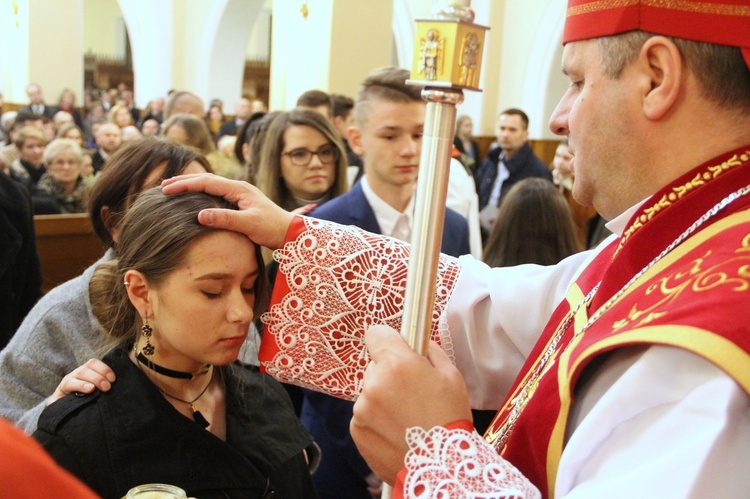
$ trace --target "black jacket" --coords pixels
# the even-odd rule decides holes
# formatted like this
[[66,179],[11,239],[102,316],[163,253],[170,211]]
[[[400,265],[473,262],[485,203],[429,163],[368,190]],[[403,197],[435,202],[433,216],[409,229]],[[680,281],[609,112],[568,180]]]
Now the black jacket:
[[[505,161],[505,165],[509,172],[509,177],[502,183],[498,205],[503,198],[514,184],[525,178],[540,177],[552,181],[552,173],[548,166],[534,154],[528,142],[510,159]],[[481,210],[488,204],[498,172],[498,162],[502,149],[498,148],[490,151],[478,170],[476,176],[476,184],[479,200],[479,209]]]
[[200,498],[224,497],[253,498],[271,497],[288,498],[309,498],[315,496],[302,450],[312,443],[312,439],[293,414],[289,400],[280,384],[268,376],[236,364],[220,369],[226,385],[226,441],[221,440],[178,412],[128,357],[126,348],[119,348],[103,359],[116,372],[117,380],[108,393],[96,392],[90,395],[69,395],[47,407],[40,417],[37,431],[33,434],[59,463],[104,497],[122,498],[131,487],[146,483],[168,483],[185,489],[189,496]]
[[42,278],[34,228],[31,198],[26,187],[10,175],[0,172],[0,350],[6,345],[26,315],[42,295],[41,288]]

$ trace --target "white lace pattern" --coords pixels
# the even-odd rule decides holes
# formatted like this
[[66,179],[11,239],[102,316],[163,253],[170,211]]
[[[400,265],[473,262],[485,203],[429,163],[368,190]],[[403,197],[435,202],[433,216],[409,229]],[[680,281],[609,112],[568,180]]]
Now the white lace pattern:
[[447,429],[443,427],[435,427],[427,431],[421,428],[408,428],[406,437],[409,448],[405,461],[407,472],[404,484],[404,497],[410,499],[490,499],[536,499],[541,498],[539,491],[517,469],[504,459],[475,431],[471,432],[461,429]]
[[[265,334],[272,335],[279,349],[272,359],[264,359],[263,364],[268,373],[280,380],[351,400],[355,399],[361,389],[362,378],[369,359],[363,340],[364,331],[372,324],[384,324],[400,331],[409,254],[409,246],[392,238],[371,234],[351,226],[344,226],[304,217],[305,230],[296,238],[274,253],[291,291],[264,314]],[[440,259],[431,337],[440,342],[439,319],[450,295],[459,271],[457,260],[443,255]]]

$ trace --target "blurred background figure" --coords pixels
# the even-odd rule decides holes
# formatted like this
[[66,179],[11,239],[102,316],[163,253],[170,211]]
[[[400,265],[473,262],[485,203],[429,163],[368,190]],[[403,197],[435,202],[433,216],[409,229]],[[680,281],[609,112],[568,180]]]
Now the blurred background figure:
[[233,179],[240,174],[241,165],[232,158],[227,158],[218,153],[205,121],[201,118],[187,114],[175,114],[165,122],[163,128],[163,135],[167,138],[181,144],[195,149],[205,156],[212,168],[213,172],[226,178]]
[[51,119],[55,111],[52,107],[45,105],[42,87],[36,83],[32,83],[27,86],[26,91],[29,100],[29,104],[18,110],[21,111],[26,111],[41,116],[45,116]]
[[[5,162],[4,155],[0,154],[0,349],[5,347],[25,317],[42,295],[41,287],[42,279],[33,221],[33,211],[31,197],[27,188],[11,177],[9,165]],[[7,483],[3,481],[3,491],[7,492]]]
[[219,135],[221,127],[224,123],[225,119],[221,106],[215,104],[210,106],[205,118],[208,127],[211,133],[212,137],[216,138]]
[[496,222],[485,245],[483,261],[492,267],[503,267],[531,263],[542,265],[553,265],[571,255],[584,249],[577,237],[575,226],[570,209],[564,197],[559,193],[551,182],[541,178],[529,178],[521,181],[512,187],[501,205]]
[[296,102],[296,106],[311,109],[317,112],[330,121],[332,116],[332,100],[329,94],[320,90],[314,89],[303,92],[298,98]]
[[123,104],[117,104],[112,107],[108,113],[107,118],[108,121],[117,125],[121,129],[134,124],[133,118],[131,113],[127,106]]
[[456,121],[456,127],[454,139],[454,145],[460,153],[459,161],[465,165],[470,171],[474,175],[481,161],[479,154],[479,148],[477,142],[472,139],[473,123],[470,117],[466,115],[460,115]]
[[164,116],[165,99],[162,97],[157,97],[148,103],[138,123],[140,128],[143,129],[143,126],[147,120],[153,119],[159,123],[163,122]]
[[235,145],[235,155],[243,166],[243,171],[240,177],[253,185],[257,185],[257,171],[259,167],[261,159],[261,152],[265,136],[269,126],[273,119],[282,113],[278,111],[267,113],[254,113],[238,132],[238,139]]
[[344,144],[348,164],[350,172],[350,185],[352,185],[363,175],[363,163],[361,157],[353,151],[348,141],[348,130],[354,123],[354,114],[353,116],[354,101],[352,98],[338,94],[331,94],[332,106],[332,122],[334,126],[338,131]]
[[74,123],[68,123],[58,128],[56,138],[61,138],[70,139],[74,141],[83,149],[85,148],[83,131]]
[[171,93],[165,105],[164,112],[164,120],[168,120],[172,115],[179,114],[191,114],[198,117],[203,118],[205,114],[205,106],[203,101],[200,97],[193,93],[188,91],[176,91]]
[[235,119],[224,122],[220,127],[220,129],[216,137],[217,140],[226,135],[236,135],[238,130],[242,125],[252,114],[252,108],[250,100],[243,97],[238,100],[235,110]]
[[61,93],[58,103],[57,111],[65,111],[71,115],[75,123],[79,128],[83,128],[83,121],[81,115],[75,106],[76,97],[74,92],[70,89],[65,88]]
[[105,122],[100,125],[95,134],[96,150],[93,155],[93,166],[95,173],[99,173],[111,154],[118,149],[122,142],[121,131],[120,127],[113,123]]
[[44,133],[38,128],[34,126],[25,126],[19,131],[15,141],[15,145],[18,151],[19,156],[11,165],[11,169],[12,175],[26,187],[29,193],[33,192],[36,185],[46,171],[43,162],[43,155],[46,142]]
[[140,139],[144,136],[137,127],[133,125],[125,126],[121,131],[121,138],[122,142],[127,142]]
[[142,122],[141,127],[141,132],[144,137],[149,137],[158,135],[160,131],[160,123],[157,119],[153,118],[148,118]]
[[78,144],[70,139],[55,139],[45,148],[43,158],[46,168],[46,172],[39,181],[32,198],[35,214],[53,214],[84,213],[87,207],[88,195],[88,183],[82,172],[82,158],[83,152]]
[[553,181],[569,204],[576,227],[578,239],[585,248],[592,248],[612,233],[605,226],[606,221],[598,214],[594,208],[581,205],[574,199],[573,194],[574,175],[571,169],[571,161],[573,157],[569,150],[567,139],[563,139],[557,147],[552,166]]

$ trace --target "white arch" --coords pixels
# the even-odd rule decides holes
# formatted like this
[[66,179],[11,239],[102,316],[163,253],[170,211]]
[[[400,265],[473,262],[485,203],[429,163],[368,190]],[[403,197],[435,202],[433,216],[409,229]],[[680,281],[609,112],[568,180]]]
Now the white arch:
[[264,4],[264,0],[221,0],[211,2],[211,8],[203,30],[195,71],[196,92],[205,99],[219,97],[224,100],[225,110],[231,112],[242,93],[247,44],[255,23]]
[[392,27],[395,44],[395,49],[397,57],[397,65],[402,68],[411,69],[413,56],[415,31],[414,23],[407,0],[395,0],[393,4],[393,14]]
[[539,26],[529,55],[527,68],[524,80],[525,84],[522,99],[522,106],[529,116],[530,120],[530,136],[536,138],[553,137],[548,129],[547,124],[555,105],[562,94],[560,84],[565,88],[565,81],[560,71],[560,63],[562,50],[561,43],[564,24],[566,6],[565,2],[554,1],[549,3]]
[[169,2],[156,2],[144,0],[118,0],[128,31],[132,52],[133,69],[135,77],[134,92],[139,107],[144,107],[153,98],[166,95],[171,86],[171,70],[173,63],[172,35],[173,31],[173,4]]

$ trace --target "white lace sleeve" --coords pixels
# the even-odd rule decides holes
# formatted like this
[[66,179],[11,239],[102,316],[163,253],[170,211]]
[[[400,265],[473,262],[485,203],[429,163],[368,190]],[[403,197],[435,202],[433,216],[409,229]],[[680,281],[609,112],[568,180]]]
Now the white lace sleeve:
[[[274,254],[279,266],[272,304],[262,319],[265,324],[264,339],[261,351],[261,362],[267,373],[282,381],[302,386],[354,401],[360,391],[363,373],[370,359],[362,340],[365,330],[372,324],[386,324],[400,331],[409,253],[409,246],[392,238],[368,233],[357,228],[299,216],[299,233]],[[440,317],[451,294],[459,269],[456,259],[442,255],[440,259],[431,337],[440,342]]]
[[463,429],[447,429],[443,427],[435,427],[427,431],[421,428],[408,428],[406,437],[409,448],[405,460],[407,472],[404,481],[403,497],[411,499],[468,499],[472,498],[513,499],[541,499],[540,492],[517,469],[504,459],[475,431],[469,432]]

